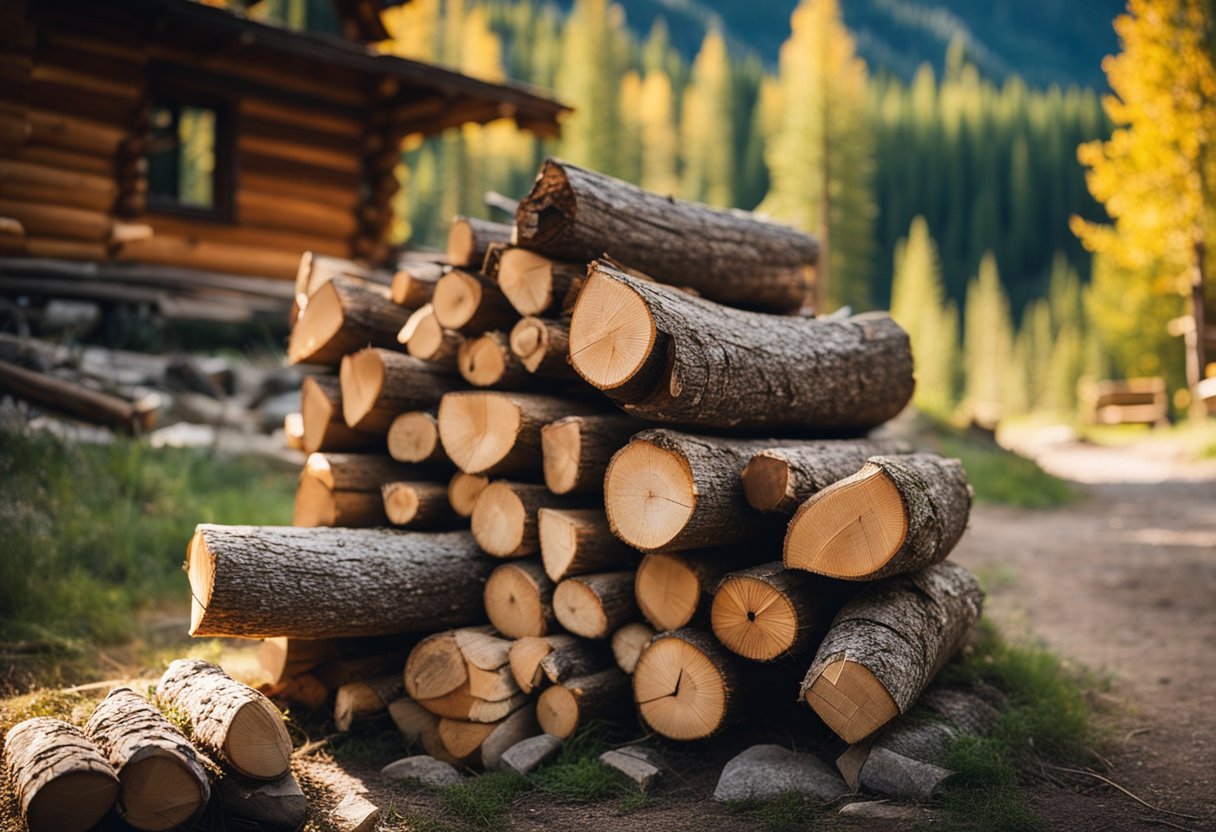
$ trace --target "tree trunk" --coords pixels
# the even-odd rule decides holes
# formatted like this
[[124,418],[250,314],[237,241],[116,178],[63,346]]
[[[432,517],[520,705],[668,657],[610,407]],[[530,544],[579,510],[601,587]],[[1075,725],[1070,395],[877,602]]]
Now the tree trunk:
[[104,425],[131,434],[150,428],[155,420],[155,410],[49,375],[32,371],[0,360],[0,390],[57,412],[65,413],[90,423]]
[[742,679],[737,659],[720,646],[710,635],[691,627],[658,634],[639,659],[633,674],[634,696],[642,721],[662,736],[676,740],[704,739],[716,734],[741,712]]
[[383,450],[384,440],[379,433],[354,430],[346,426],[342,413],[341,385],[338,378],[331,376],[309,376],[304,379],[301,389],[301,415],[303,423],[303,449],[306,453],[325,452],[371,452]]
[[626,444],[631,436],[641,429],[641,423],[622,414],[601,414],[586,416],[568,416],[545,425],[541,432],[541,438],[545,483],[556,494],[590,494],[602,492],[605,473],[612,456]]
[[1202,240],[1197,240],[1192,247],[1192,273],[1190,302],[1192,321],[1192,333],[1188,333],[1187,356],[1187,379],[1191,397],[1190,416],[1196,420],[1205,420],[1208,416],[1208,409],[1198,389],[1205,376],[1207,366],[1206,347],[1207,327],[1206,323],[1205,270],[1206,249]]
[[434,371],[433,365],[388,349],[368,348],[344,357],[341,362],[340,375],[344,420],[351,428],[385,434],[395,417],[404,412],[435,407],[446,392],[457,388],[456,383]]
[[911,399],[914,385],[909,337],[889,316],[877,312],[841,319],[777,317],[731,309],[627,274],[597,260],[576,305],[570,327],[571,362],[580,375],[638,417],[667,423],[725,429],[805,434],[866,430],[895,417]]
[[869,457],[882,455],[910,453],[910,447],[904,442],[864,439],[812,441],[766,449],[755,454],[747,464],[742,473],[744,492],[749,504],[757,510],[791,514],[807,499],[828,486],[855,473],[862,468]]
[[479,273],[455,269],[443,276],[437,283],[432,300],[436,320],[443,328],[466,333],[477,333],[497,329],[509,330],[519,317],[497,285]]
[[540,563],[533,559],[500,565],[487,580],[484,592],[484,600],[487,616],[494,627],[505,636],[515,639],[532,636],[543,636],[555,629],[556,623],[552,603],[554,584],[545,573]]
[[458,351],[457,365],[462,378],[474,387],[489,387],[501,389],[516,389],[535,386],[536,380],[512,350],[507,336],[498,331],[485,332],[480,337],[464,341]]
[[390,425],[387,436],[387,449],[390,456],[397,461],[405,463],[443,465],[449,462],[439,440],[437,414],[433,409],[424,411],[408,411],[397,416]]
[[400,267],[392,278],[390,293],[393,301],[404,308],[416,310],[431,303],[436,283],[445,271],[445,266],[438,263],[417,263]]
[[387,289],[358,279],[338,275],[322,285],[308,300],[293,327],[288,346],[289,363],[307,363],[336,366],[344,356],[367,346],[396,347],[398,333],[411,314],[408,310],[392,302]]
[[400,671],[389,674],[350,682],[339,687],[335,695],[334,718],[335,726],[339,732],[348,731],[356,718],[368,716],[384,712],[392,702],[400,698],[403,692],[403,677]]
[[450,226],[446,250],[448,263],[455,267],[469,267],[475,269],[480,269],[491,243],[510,243],[513,229],[511,225],[477,218],[460,216],[455,218]]
[[569,501],[550,492],[543,485],[499,480],[489,484],[478,497],[471,518],[472,533],[478,544],[486,553],[499,558],[512,558],[538,554],[540,550],[538,527],[538,511],[543,508],[568,506]]
[[140,830],[168,830],[186,824],[202,812],[211,795],[208,775],[190,743],[152,704],[129,688],[115,688],[96,708],[85,726],[86,734],[106,756],[120,778],[122,795],[117,805],[118,812],[126,822]]
[[448,500],[448,487],[440,483],[418,481],[386,482],[381,489],[385,516],[392,525],[418,530],[431,530],[454,526],[456,516]]
[[870,586],[840,611],[817,651],[801,687],[801,697],[843,740],[855,744],[900,714],[906,712],[934,676],[966,640],[981,613],[983,596],[977,580],[963,567],[947,562]]
[[522,248],[508,248],[499,255],[497,282],[506,297],[519,314],[523,316],[541,315],[559,311],[564,299],[570,288],[585,276],[586,268],[583,264],[556,261]]
[[265,780],[275,780],[290,770],[291,742],[284,724],[283,716],[274,705],[256,690],[233,680],[217,666],[195,659],[179,659],[170,664],[157,684],[156,699],[165,708],[171,708],[183,716],[191,727],[193,741],[207,753],[229,765],[242,776]]
[[4,757],[17,805],[30,832],[85,832],[100,822],[114,803],[119,791],[119,780],[110,764],[99,750],[77,727],[51,717],[38,717],[19,723],[5,734]]
[[576,381],[578,376],[568,362],[568,346],[569,328],[568,321],[551,320],[528,316],[516,323],[510,334],[510,349],[526,371],[539,378],[563,381]]
[[537,701],[537,719],[544,732],[565,739],[571,738],[579,726],[598,719],[610,719],[629,710],[630,700],[630,677],[617,668],[613,667],[590,675],[568,679],[544,690]]
[[607,639],[619,627],[637,618],[638,612],[633,592],[634,572],[630,570],[586,575],[566,579],[557,585],[554,595],[555,612],[558,620],[567,631],[590,639]]
[[566,509],[544,507],[537,512],[539,544],[545,571],[555,583],[576,575],[635,566],[639,559],[639,553],[618,540],[612,535],[604,512],[600,509]]
[[796,229],[761,220],[748,213],[714,208],[651,193],[625,182],[548,158],[531,191],[521,202],[516,215],[516,244],[557,259],[586,263],[606,253],[663,282],[692,288],[705,297],[723,303],[778,312],[796,312],[803,303],[818,252],[814,238]]
[[465,340],[464,336],[457,332],[442,327],[435,316],[433,304],[426,304],[413,312],[398,334],[398,342],[404,344],[410,356],[429,363],[436,371],[457,372],[459,351]]
[[285,527],[222,526],[200,524],[190,544],[187,563],[193,598],[191,636],[210,636],[323,638],[415,632],[471,624],[485,619],[480,590],[494,563],[483,556],[469,532],[421,533],[384,530],[304,529]]
[[960,539],[968,522],[972,493],[960,461],[931,454],[872,457],[859,472],[822,490],[805,502],[790,522],[785,545],[784,561],[788,568],[803,569],[846,580],[873,580],[919,569],[944,560]]
[[645,623],[634,622],[618,629],[612,636],[611,644],[614,657],[617,665],[623,672],[632,675],[638,660],[655,636],[655,630]]

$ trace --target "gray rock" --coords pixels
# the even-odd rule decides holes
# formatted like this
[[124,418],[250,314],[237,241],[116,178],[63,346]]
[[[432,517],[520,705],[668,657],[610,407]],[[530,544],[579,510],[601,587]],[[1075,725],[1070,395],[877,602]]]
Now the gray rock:
[[936,765],[911,758],[880,746],[872,749],[860,771],[860,787],[869,792],[897,799],[918,802],[928,801],[942,784],[954,772]]
[[308,816],[308,801],[291,772],[276,780],[259,781],[236,777],[226,773],[215,781],[212,790],[212,802],[219,805],[226,828],[242,828],[243,824],[270,832],[295,832],[303,826]]
[[352,793],[346,795],[330,814],[329,819],[331,824],[340,832],[373,832],[379,821],[381,814],[381,809],[361,795]]
[[601,762],[621,773],[637,784],[641,792],[646,792],[657,778],[661,775],[661,769],[656,765],[650,752],[645,749],[633,747],[627,747],[621,749],[604,752],[599,758]]
[[522,774],[528,774],[539,766],[556,756],[562,744],[562,739],[550,734],[542,734],[518,742],[501,755],[498,768],[506,770],[512,770]]
[[791,751],[778,745],[766,744],[751,747],[732,759],[725,765],[714,793],[715,799],[721,801],[753,798],[768,799],[790,791],[807,795],[829,802],[849,793],[849,788],[837,773],[826,764],[813,755]]
[[417,755],[400,759],[385,766],[381,771],[382,776],[394,781],[415,780],[434,787],[444,787],[459,784],[464,780],[464,776],[451,765],[427,755]]
[[883,801],[862,801],[847,804],[840,809],[839,814],[852,817],[868,819],[920,821],[929,819],[933,817],[933,813],[921,807],[890,803]]

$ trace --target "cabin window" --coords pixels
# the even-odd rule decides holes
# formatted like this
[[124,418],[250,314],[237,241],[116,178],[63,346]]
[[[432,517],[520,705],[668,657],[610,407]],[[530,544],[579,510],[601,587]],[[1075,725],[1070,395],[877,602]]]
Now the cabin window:
[[221,219],[230,219],[230,147],[227,113],[220,107],[160,98],[151,107],[147,150],[149,206],[154,210]]

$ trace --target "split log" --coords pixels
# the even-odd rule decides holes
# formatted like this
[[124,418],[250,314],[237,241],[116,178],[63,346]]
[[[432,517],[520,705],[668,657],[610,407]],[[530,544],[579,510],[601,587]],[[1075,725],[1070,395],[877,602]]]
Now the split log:
[[460,626],[485,620],[480,590],[492,567],[468,532],[423,533],[367,529],[301,529],[286,527],[224,526],[198,525],[188,551],[187,565],[192,593],[191,635],[257,638],[286,635],[303,638],[374,635],[424,631],[440,627]]
[[538,721],[544,732],[565,739],[571,738],[579,726],[597,719],[609,719],[628,710],[630,684],[630,677],[617,668],[613,667],[591,675],[573,678],[547,688],[540,694],[536,707]]
[[383,484],[381,488],[384,512],[389,522],[394,525],[422,530],[450,527],[456,518],[449,502],[447,486],[439,483],[419,481],[396,481]]
[[498,558],[512,558],[538,554],[540,550],[537,515],[541,508],[566,505],[564,498],[552,494],[543,485],[499,480],[489,484],[478,496],[471,518],[472,532],[479,545],[486,553]]
[[494,723],[477,723],[445,718],[438,721],[437,736],[447,755],[470,767],[487,770],[493,767],[506,749],[516,742],[541,733],[536,720],[535,708],[527,705],[504,719]]
[[677,740],[704,739],[717,733],[741,712],[742,679],[737,659],[723,648],[708,634],[692,628],[681,629],[658,634],[639,658],[632,677],[634,696],[641,718],[649,727],[664,737]]
[[576,575],[635,566],[640,556],[636,551],[618,540],[611,533],[604,512],[599,509],[568,509],[544,507],[538,510],[538,536],[544,570],[552,581],[557,582]]
[[368,716],[384,712],[392,702],[401,697],[403,690],[403,679],[401,671],[381,676],[346,683],[338,688],[335,696],[334,717],[335,726],[339,732],[348,731],[356,718]]
[[662,429],[642,431],[612,457],[604,478],[605,508],[613,533],[628,544],[644,552],[671,551],[778,539],[783,518],[756,512],[747,503],[741,479],[742,470],[753,454],[773,444],[773,440],[749,440],[699,436]]
[[445,265],[438,263],[413,263],[399,268],[392,278],[391,295],[393,301],[403,307],[416,310],[432,302],[435,285],[446,269]]
[[[504,719],[529,703],[529,698],[520,693],[516,693],[503,699],[489,700],[472,695],[469,691],[470,685],[467,683],[456,690],[443,696],[420,701],[417,703],[439,717],[471,722],[494,723]],[[424,745],[431,754],[430,747]]]
[[355,430],[348,427],[343,419],[342,408],[341,386],[338,378],[330,376],[307,376],[301,385],[301,416],[303,424],[302,448],[308,453],[323,452],[353,452],[382,450],[384,442],[383,437],[377,433]]
[[404,683],[407,694],[415,701],[429,709],[428,702],[462,690],[468,695],[491,701],[500,701],[520,692],[510,675],[509,664],[510,640],[501,638],[489,626],[460,628],[435,634],[420,641],[410,653],[404,668]]
[[293,326],[288,346],[289,363],[309,363],[335,366],[346,355],[369,345],[380,347],[396,347],[398,333],[410,315],[409,311],[393,303],[386,288],[342,275],[336,275],[311,295]]
[[540,563],[533,561],[502,564],[487,579],[483,596],[487,617],[494,628],[507,637],[516,639],[526,637],[544,636],[556,627],[552,601],[554,583],[549,579]]
[[114,804],[119,790],[119,781],[111,765],[95,745],[86,738],[79,728],[57,719],[39,716],[20,723],[8,730],[4,743],[4,758],[17,805],[30,832],[84,832],[98,824]]
[[722,303],[780,313],[797,312],[806,299],[819,249],[813,237],[790,227],[764,221],[749,213],[714,208],[653,193],[605,175],[549,158],[544,164],[530,193],[521,201],[516,216],[516,244],[555,258],[586,263],[606,253],[670,284],[691,287],[701,295]]
[[578,376],[568,362],[568,347],[569,327],[567,322],[533,317],[526,317],[517,322],[511,331],[509,341],[511,351],[526,371],[540,378],[559,380],[577,380]]
[[168,830],[186,824],[202,812],[210,797],[210,786],[207,772],[187,738],[143,697],[126,687],[115,688],[96,708],[85,725],[85,733],[99,748],[117,772],[121,786],[121,796],[117,803],[118,814],[129,824],[140,830]]
[[509,657],[512,675],[523,693],[531,694],[545,683],[558,684],[566,680],[595,673],[608,667],[611,662],[601,644],[567,634],[557,634],[544,637],[527,637],[518,639],[511,647]]
[[437,283],[433,294],[432,303],[436,319],[443,328],[467,333],[510,328],[519,317],[496,284],[479,273],[453,269],[443,276]]
[[437,727],[438,718],[407,697],[403,696],[390,703],[387,709],[394,724],[402,735],[408,745],[419,742],[424,732],[432,726]]
[[801,506],[789,524],[784,551],[785,566],[850,580],[872,580],[911,571],[945,560],[961,537],[968,522],[972,493],[961,461],[930,454],[871,457],[860,471],[815,494]]
[[632,675],[637,664],[638,660],[655,636],[655,630],[646,624],[639,622],[634,622],[617,629],[612,636],[611,644],[614,658],[618,667],[627,674]]
[[760,451],[749,460],[742,473],[743,487],[748,503],[757,510],[793,514],[802,503],[824,488],[857,472],[871,456],[910,453],[911,448],[902,442],[865,439],[844,439],[803,442],[795,445],[771,448]]
[[349,427],[363,431],[386,432],[396,416],[403,412],[428,408],[438,404],[443,395],[454,388],[454,383],[433,371],[432,366],[413,357],[386,349],[366,348],[342,358],[340,372],[344,421]]
[[513,477],[526,480],[541,480],[542,469],[540,433],[545,424],[568,415],[585,415],[589,413],[588,405],[550,396],[498,391],[464,391],[443,395],[438,414],[440,437],[448,457],[463,471],[474,474]]
[[49,375],[32,371],[5,361],[0,361],[0,390],[57,412],[62,412],[90,423],[105,425],[127,433],[136,433],[150,428],[155,423],[156,409],[151,398],[134,403]]
[[844,740],[855,744],[910,708],[923,689],[965,641],[981,614],[983,595],[976,578],[963,567],[946,562],[869,586],[839,612],[820,646],[802,684],[800,697]]
[[482,334],[477,338],[463,341],[458,350],[457,366],[462,378],[472,386],[511,389],[530,386],[535,379],[514,352],[507,336],[497,330]]
[[427,362],[443,370],[456,370],[460,347],[465,341],[464,336],[452,330],[444,329],[435,317],[433,305],[428,303],[413,312],[398,334],[398,342],[406,345],[407,352],[413,357]]
[[529,704],[517,711],[495,726],[494,730],[482,741],[477,760],[485,771],[497,769],[503,754],[508,750],[524,740],[542,733],[536,718],[535,708]]
[[505,244],[510,242],[513,230],[512,225],[471,217],[458,216],[452,222],[447,240],[446,252],[448,262],[454,267],[480,267],[491,243]]
[[560,311],[563,302],[572,285],[576,285],[585,278],[586,268],[583,264],[556,261],[523,248],[508,248],[499,255],[496,278],[498,286],[518,313],[523,316],[533,316]]
[[761,547],[738,547],[683,553],[652,553],[645,556],[637,568],[634,590],[636,600],[643,617],[661,631],[678,629],[690,624],[706,624],[714,593],[722,576],[730,572],[750,565],[771,555]]
[[566,630],[586,638],[595,639],[608,639],[617,628],[637,618],[638,613],[633,590],[634,571],[620,571],[567,578],[557,585],[554,594],[554,606],[557,619]]
[[489,485],[489,478],[462,472],[457,472],[450,480],[448,486],[448,500],[454,512],[460,517],[471,517],[479,494]]
[[411,411],[398,415],[390,425],[387,436],[388,455],[399,462],[421,464],[441,464],[449,462],[439,440],[437,415],[433,409],[425,411]]
[[294,501],[292,526],[310,528],[320,527],[362,528],[388,525],[383,499],[378,491],[344,491],[331,489],[305,471],[298,484]]
[[291,742],[286,730],[283,716],[269,700],[257,691],[232,679],[217,666],[197,659],[179,659],[170,664],[157,684],[156,697],[162,707],[171,708],[184,717],[191,727],[193,741],[206,752],[230,766],[240,775],[263,780],[274,780],[290,769]]
[[778,317],[732,309],[627,274],[604,262],[593,263],[569,325],[571,364],[580,375],[634,415],[656,421],[689,426],[802,434],[866,430],[895,417],[910,400],[914,384],[908,335],[887,314],[870,313],[849,318]]
[[602,414],[587,416],[567,416],[542,427],[541,436],[545,483],[555,494],[585,494],[602,492],[607,465],[614,454],[641,428],[636,420],[622,414]]

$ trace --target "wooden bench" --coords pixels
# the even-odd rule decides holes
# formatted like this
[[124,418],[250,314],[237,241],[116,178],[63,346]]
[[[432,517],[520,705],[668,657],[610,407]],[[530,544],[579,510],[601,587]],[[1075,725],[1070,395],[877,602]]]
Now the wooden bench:
[[1091,383],[1083,387],[1081,393],[1083,412],[1091,423],[1102,425],[1135,424],[1165,424],[1168,420],[1168,398],[1164,379],[1159,377],[1107,380]]

